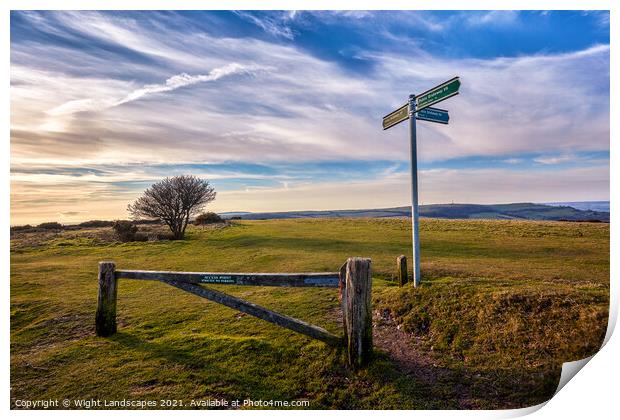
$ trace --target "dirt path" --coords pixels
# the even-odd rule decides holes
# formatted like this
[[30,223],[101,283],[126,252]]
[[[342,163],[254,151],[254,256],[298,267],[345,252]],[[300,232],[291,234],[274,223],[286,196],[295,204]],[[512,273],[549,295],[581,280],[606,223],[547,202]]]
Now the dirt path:
[[[374,346],[388,355],[402,373],[414,378],[424,388],[428,390],[428,395],[446,399],[454,402],[455,406],[445,408],[464,409],[472,409],[479,408],[479,404],[475,403],[476,398],[471,395],[470,386],[475,379],[467,377],[463,374],[441,366],[439,361],[434,358],[429,352],[421,350],[425,347],[421,344],[421,339],[401,330],[387,312],[382,314],[375,311],[373,315],[373,336]],[[502,405],[498,400],[498,406]]]

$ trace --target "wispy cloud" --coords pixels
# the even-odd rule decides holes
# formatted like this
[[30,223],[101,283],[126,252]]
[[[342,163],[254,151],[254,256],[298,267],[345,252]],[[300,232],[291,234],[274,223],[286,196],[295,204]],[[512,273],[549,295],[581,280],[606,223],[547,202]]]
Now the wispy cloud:
[[512,25],[518,22],[520,12],[516,11],[493,10],[495,11],[479,12],[473,11],[463,12],[463,15],[465,23],[472,26],[501,26]]
[[595,18],[595,22],[603,29],[608,29],[610,24],[610,10],[589,10],[580,12],[585,16],[592,16]]
[[554,165],[567,162],[573,161],[577,160],[576,159],[574,155],[562,155],[558,156],[553,156],[541,157],[533,158],[534,162],[546,165]]
[[84,214],[88,214],[89,212],[90,211],[82,210],[80,211],[70,211],[58,212],[58,215],[62,217],[60,218],[73,218],[77,216],[80,216]]
[[72,114],[85,111],[99,111],[131,102],[153,94],[168,92],[184,87],[203,82],[214,81],[226,76],[243,73],[251,73],[260,70],[265,70],[268,68],[254,65],[242,65],[238,63],[231,63],[225,66],[211,70],[207,75],[190,75],[186,73],[175,75],[169,78],[162,84],[149,84],[144,86],[129,93],[122,98],[118,99],[107,98],[99,99],[90,99],[92,98],[71,100],[49,110],[45,112],[52,116]]
[[235,11],[235,12],[239,17],[248,21],[259,27],[267,33],[276,37],[281,37],[292,40],[295,36],[292,28],[287,24],[291,21],[294,20],[297,15],[295,11],[289,12],[277,12],[274,14],[267,15],[263,14],[260,17],[253,12]]

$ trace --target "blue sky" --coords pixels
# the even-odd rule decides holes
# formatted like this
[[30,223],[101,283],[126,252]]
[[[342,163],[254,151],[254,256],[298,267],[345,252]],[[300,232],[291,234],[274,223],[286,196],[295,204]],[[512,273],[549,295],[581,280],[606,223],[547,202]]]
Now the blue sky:
[[150,184],[166,176],[189,172],[211,180],[219,194],[211,209],[218,211],[260,211],[384,207],[410,203],[407,124],[381,131],[381,117],[405,102],[409,93],[419,93],[458,74],[462,81],[461,94],[438,105],[451,113],[448,127],[419,121],[420,199],[423,203],[605,200],[609,198],[609,12],[512,11],[308,12],[301,11],[121,12],[59,12],[11,12],[11,209],[13,224],[55,220],[67,222],[99,218],[126,217],[125,206]]

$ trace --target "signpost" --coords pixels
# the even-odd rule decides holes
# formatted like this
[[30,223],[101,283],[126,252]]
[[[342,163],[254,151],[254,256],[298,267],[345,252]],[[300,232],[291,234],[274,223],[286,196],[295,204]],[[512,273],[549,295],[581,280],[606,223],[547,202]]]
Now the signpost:
[[417,155],[417,133],[416,120],[420,120],[444,124],[448,124],[449,118],[448,111],[429,107],[432,105],[459,94],[460,82],[459,77],[455,77],[419,95],[410,95],[408,103],[400,107],[384,117],[382,125],[384,130],[392,127],[409,118],[412,195],[412,228],[413,250],[413,278],[414,286],[418,287],[421,279],[420,274],[419,216],[418,205]]
[[416,96],[416,109],[419,111],[434,104],[442,101],[458,94],[460,85],[460,81],[458,77],[456,77],[435,87],[421,94]]
[[406,104],[387,115],[383,119],[383,129],[385,130],[399,123],[408,119],[409,115],[408,104]]
[[[449,118],[448,111],[442,109],[427,107],[420,111],[416,112],[416,119],[444,124],[448,124]],[[390,128],[408,119],[409,119],[409,104],[407,103],[383,118],[383,130]]]
[[448,111],[436,108],[427,107],[427,108],[421,110],[416,113],[416,119],[425,121],[434,122],[442,124],[449,124],[449,116]]

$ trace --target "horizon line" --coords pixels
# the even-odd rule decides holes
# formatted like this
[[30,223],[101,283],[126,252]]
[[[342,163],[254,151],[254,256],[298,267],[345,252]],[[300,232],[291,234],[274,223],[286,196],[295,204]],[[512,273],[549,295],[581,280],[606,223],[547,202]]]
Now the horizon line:
[[[410,208],[412,205],[403,205],[401,206],[396,206],[373,208],[327,209],[321,210],[292,210],[270,211],[236,211],[212,212],[219,215],[226,214],[258,214],[281,213],[310,212],[325,212],[348,211],[358,211],[385,210],[403,208]],[[471,203],[461,202],[420,204],[419,206],[446,205],[474,205],[489,206],[500,205],[523,204],[534,204],[543,205],[577,203],[610,203],[609,199],[605,200],[561,201],[537,202],[530,202],[526,201],[498,203]],[[117,218],[109,219],[96,219],[85,219],[82,221],[77,221],[65,223],[56,222],[64,226],[80,225],[80,223],[97,220],[100,221],[131,220],[130,218],[124,219]],[[35,222],[21,224],[10,224],[10,227],[25,226]],[[35,224],[48,223],[52,223],[57,221],[46,220]],[[610,209],[606,211],[592,210],[606,213],[610,213]],[[156,220],[154,219],[138,219],[141,220]]]

